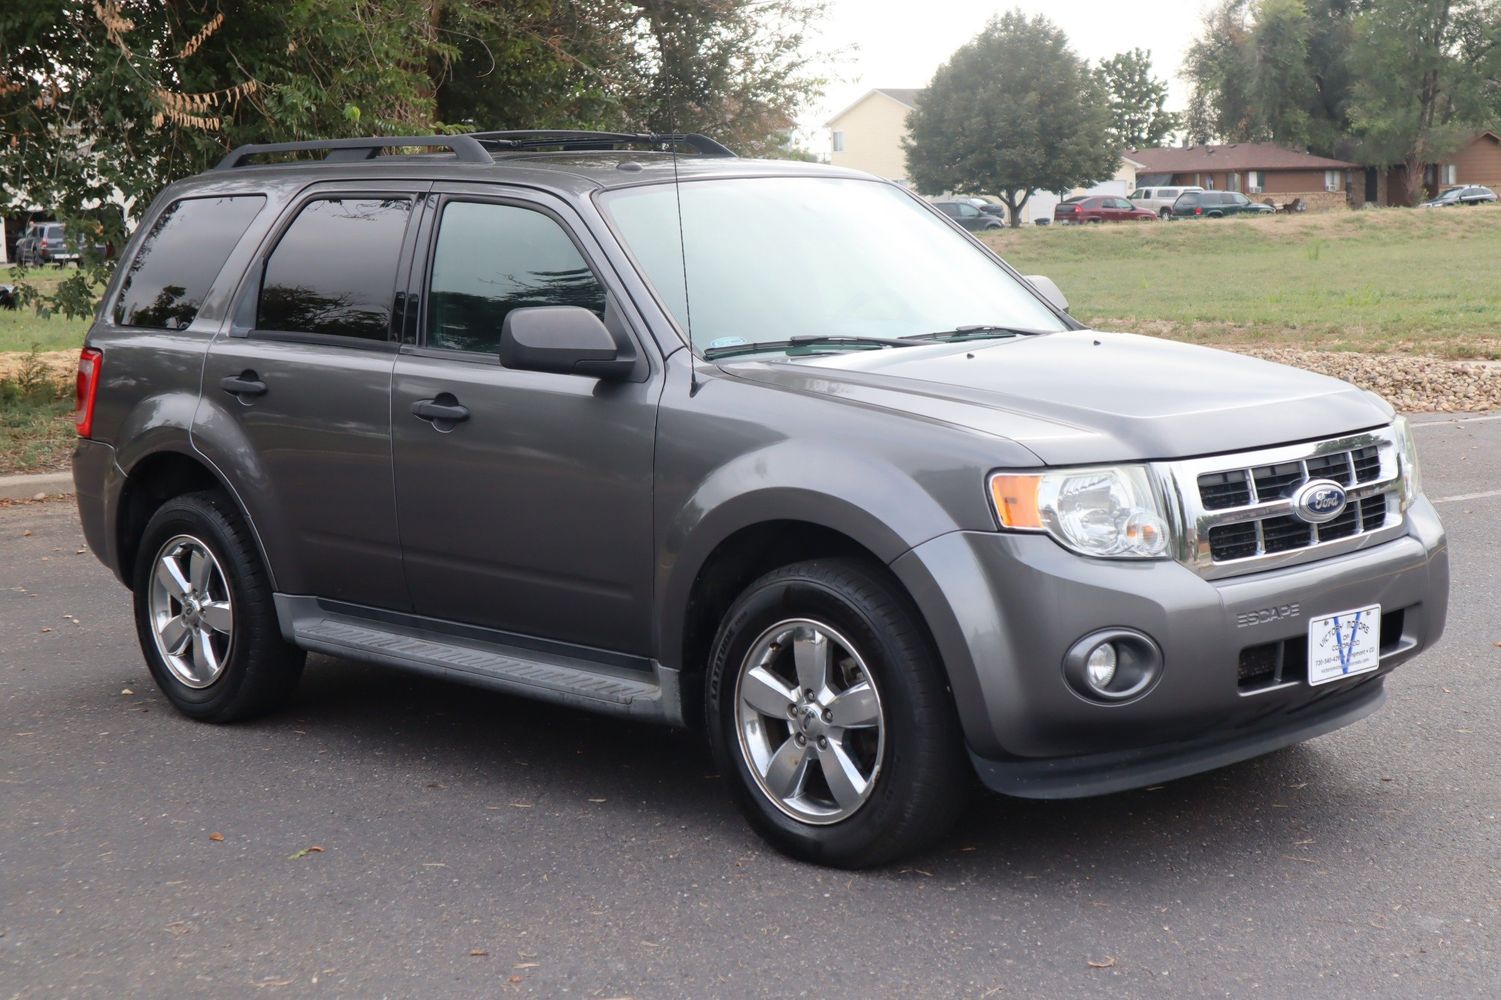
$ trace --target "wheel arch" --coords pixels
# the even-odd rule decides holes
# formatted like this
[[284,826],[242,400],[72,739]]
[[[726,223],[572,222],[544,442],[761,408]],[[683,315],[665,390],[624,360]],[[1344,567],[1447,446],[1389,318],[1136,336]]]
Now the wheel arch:
[[116,510],[114,529],[119,577],[128,587],[132,585],[132,577],[140,540],[146,525],[161,506],[177,496],[207,490],[216,490],[226,496],[247,525],[273,590],[275,586],[274,576],[259,534],[244,505],[222,474],[200,455],[190,450],[166,448],[140,456],[127,470]]

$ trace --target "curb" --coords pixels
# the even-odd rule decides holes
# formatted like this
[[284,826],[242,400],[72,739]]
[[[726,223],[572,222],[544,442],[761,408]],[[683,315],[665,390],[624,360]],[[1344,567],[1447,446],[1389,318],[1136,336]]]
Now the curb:
[[0,500],[28,500],[36,498],[40,493],[49,496],[74,494],[74,485],[72,475],[68,472],[0,476]]

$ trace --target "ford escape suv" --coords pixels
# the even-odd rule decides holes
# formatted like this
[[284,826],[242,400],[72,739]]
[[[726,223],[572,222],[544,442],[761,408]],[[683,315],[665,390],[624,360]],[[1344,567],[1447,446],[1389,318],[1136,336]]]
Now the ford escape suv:
[[347,140],[236,149],[215,169],[168,187],[142,217],[87,337],[78,368],[76,494],[90,547],[132,592],[141,651],[164,695],[191,718],[223,723],[272,709],[289,698],[308,652],[355,658],[638,720],[702,727],[740,809],[770,843],[797,857],[846,867],[879,863],[930,845],[958,816],[974,777],[1003,794],[1042,798],[1097,795],[1197,773],[1332,731],[1378,708],[1386,674],[1440,637],[1449,593],[1445,534],[1421,487],[1408,428],[1380,398],[1337,380],[1201,347],[1081,328],[1052,282],[1025,278],[918,197],[864,174],[814,165],[740,160],[706,137],[514,132]]

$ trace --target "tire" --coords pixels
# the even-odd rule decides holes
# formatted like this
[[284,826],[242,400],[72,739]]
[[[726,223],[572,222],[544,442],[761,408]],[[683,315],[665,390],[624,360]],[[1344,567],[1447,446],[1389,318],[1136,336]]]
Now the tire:
[[1163,208],[1159,211],[1158,216],[1161,221],[1171,221],[1172,217],[1171,209],[1167,208]]
[[301,675],[306,654],[282,640],[274,608],[271,587],[248,527],[231,502],[219,492],[199,492],[170,499],[155,512],[143,533],[133,577],[135,621],[143,655],[158,687],[181,713],[201,721],[223,723],[248,719],[278,708],[289,698]]
[[[908,598],[875,570],[850,559],[820,559],[779,568],[751,584],[732,605],[721,624],[712,649],[705,700],[706,728],[716,762],[739,808],[756,831],[780,852],[804,861],[846,868],[860,868],[884,863],[933,845],[951,829],[967,802],[971,779],[955,709],[939,662]],[[811,701],[805,696],[819,663],[826,664],[825,682]]]

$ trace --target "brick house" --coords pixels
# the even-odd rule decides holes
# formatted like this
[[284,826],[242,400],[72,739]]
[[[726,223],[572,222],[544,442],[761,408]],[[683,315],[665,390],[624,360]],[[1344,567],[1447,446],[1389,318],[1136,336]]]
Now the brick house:
[[[1443,190],[1458,185],[1483,185],[1501,193],[1501,136],[1494,131],[1486,130],[1475,134],[1454,153],[1439,162],[1426,165],[1422,181],[1424,198],[1435,196]],[[1365,202],[1396,206],[1410,204],[1404,168],[1400,165],[1384,169],[1372,167],[1365,171]]]
[[1238,143],[1234,144],[1147,148],[1128,151],[1127,155],[1145,166],[1137,171],[1137,186],[1196,185],[1207,189],[1240,192],[1258,201],[1270,198],[1279,204],[1301,199],[1309,211],[1348,206],[1360,164],[1318,156],[1267,143]]

